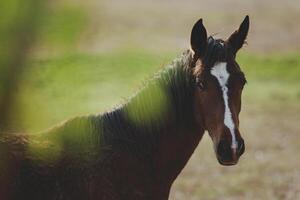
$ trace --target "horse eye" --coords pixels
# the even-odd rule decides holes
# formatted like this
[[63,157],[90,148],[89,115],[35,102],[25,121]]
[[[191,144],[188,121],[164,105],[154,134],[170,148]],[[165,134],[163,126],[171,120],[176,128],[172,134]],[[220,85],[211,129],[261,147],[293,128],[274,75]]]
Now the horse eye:
[[204,90],[205,86],[204,88],[204,83],[202,82],[200,82],[197,84],[200,89],[203,90]]
[[204,90],[205,89],[205,85],[204,81],[197,77],[196,80],[196,84],[199,89]]
[[247,81],[245,77],[242,77],[240,80],[243,86],[247,83]]
[[237,75],[239,76],[236,77],[236,80],[240,82],[243,87],[247,82],[247,81],[243,73],[241,73]]

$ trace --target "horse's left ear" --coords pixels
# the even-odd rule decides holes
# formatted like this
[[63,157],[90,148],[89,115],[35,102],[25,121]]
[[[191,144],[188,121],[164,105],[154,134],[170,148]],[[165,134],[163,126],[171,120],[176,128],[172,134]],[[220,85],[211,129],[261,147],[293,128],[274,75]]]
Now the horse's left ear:
[[249,16],[247,15],[241,24],[238,30],[237,30],[227,39],[228,43],[231,47],[233,51],[234,54],[236,54],[238,50],[242,47],[245,42],[248,33],[249,27]]

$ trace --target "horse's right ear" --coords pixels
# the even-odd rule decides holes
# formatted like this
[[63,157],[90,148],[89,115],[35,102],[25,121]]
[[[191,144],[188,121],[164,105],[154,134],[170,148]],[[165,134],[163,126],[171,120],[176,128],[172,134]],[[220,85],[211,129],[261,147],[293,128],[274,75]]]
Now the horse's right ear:
[[190,43],[191,41],[191,47],[194,52],[195,52],[195,56],[201,59],[202,58],[203,58],[206,52],[207,46],[207,33],[202,21],[202,19],[199,19],[194,25],[191,34]]

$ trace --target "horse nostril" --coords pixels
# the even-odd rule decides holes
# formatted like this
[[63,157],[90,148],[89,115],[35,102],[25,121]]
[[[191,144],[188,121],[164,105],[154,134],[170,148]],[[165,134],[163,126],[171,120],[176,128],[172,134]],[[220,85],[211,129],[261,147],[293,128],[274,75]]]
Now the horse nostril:
[[217,147],[217,154],[220,155],[222,154],[224,150],[224,146],[223,141],[220,141]]
[[242,138],[239,142],[238,149],[238,153],[240,157],[244,152],[245,150],[245,146],[244,141]]
[[219,155],[222,159],[226,160],[230,160],[231,156],[231,151],[230,144],[224,140],[221,140],[218,145],[217,147],[217,151],[218,157]]

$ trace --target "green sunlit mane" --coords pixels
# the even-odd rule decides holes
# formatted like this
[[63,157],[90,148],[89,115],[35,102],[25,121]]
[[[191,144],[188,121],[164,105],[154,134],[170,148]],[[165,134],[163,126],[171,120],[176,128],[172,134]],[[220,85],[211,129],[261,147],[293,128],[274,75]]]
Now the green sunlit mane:
[[[129,100],[129,102],[124,105],[122,109],[126,114],[126,116],[129,120],[138,125],[142,126],[162,124],[165,123],[164,120],[170,112],[173,112],[180,108],[175,108],[184,101],[190,91],[192,85],[191,82],[191,74],[189,66],[191,61],[191,54],[188,52],[186,52],[178,58],[174,60],[171,64],[167,66],[156,74],[151,80],[146,83],[145,87]],[[174,102],[174,100],[178,100],[178,102]]]
[[100,116],[102,122],[103,130],[102,134],[106,144],[120,144],[124,142],[139,149],[148,149],[147,145],[151,146],[159,138],[159,134],[166,132],[166,124],[172,124],[174,129],[182,129],[190,126],[189,125],[193,119],[193,112],[192,108],[194,91],[194,82],[190,65],[192,62],[192,52],[188,50],[170,64],[161,70],[150,80],[145,85],[145,87],[138,92],[126,103],[115,110],[104,114]]
[[[162,134],[169,131],[167,125],[171,126],[174,130],[181,130],[191,126],[193,111],[192,109],[193,99],[194,82],[190,66],[192,61],[192,51],[186,51],[169,65],[164,68],[155,74],[153,78],[146,82],[145,86],[126,102],[112,111],[97,115],[77,117],[67,121],[61,125],[50,129],[47,134],[43,134],[42,138],[34,137],[29,139],[28,152],[39,160],[49,162],[60,159],[61,151],[65,151],[72,152],[72,155],[91,160],[100,155],[102,151],[116,145],[137,152],[149,153],[154,145]],[[95,155],[85,154],[88,152],[100,152]],[[40,142],[44,141],[43,145],[51,149],[44,149]]]

